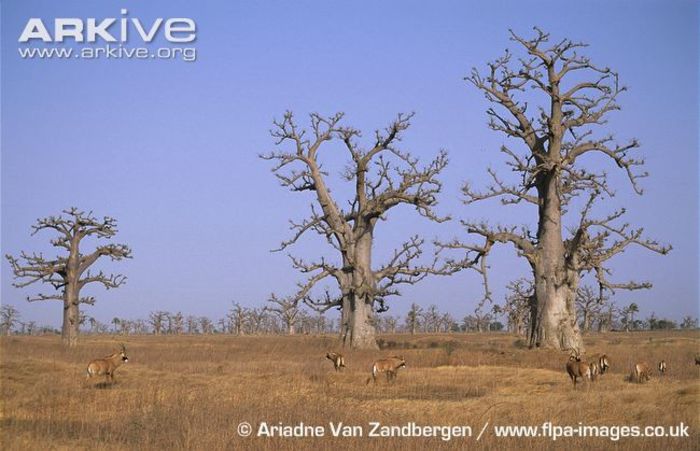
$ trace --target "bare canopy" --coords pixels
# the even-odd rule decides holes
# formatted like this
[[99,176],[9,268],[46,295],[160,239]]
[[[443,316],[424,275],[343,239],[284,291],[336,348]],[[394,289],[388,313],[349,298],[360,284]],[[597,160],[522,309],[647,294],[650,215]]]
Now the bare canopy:
[[81,241],[88,236],[100,239],[110,239],[117,233],[116,220],[110,217],[104,217],[101,221],[94,217],[91,212],[85,213],[74,207],[63,212],[66,216],[51,216],[37,221],[36,225],[32,226],[32,235],[44,230],[53,230],[57,235],[50,243],[55,247],[64,249],[67,254],[48,259],[42,254],[22,252],[18,258],[8,254],[6,257],[11,265],[16,279],[21,280],[12,284],[16,287],[25,287],[36,282],[50,284],[58,293],[52,294],[39,294],[27,297],[28,301],[58,300],[63,302],[63,313],[62,336],[65,345],[74,346],[77,342],[80,320],[80,304],[95,304],[95,297],[80,297],[80,290],[90,283],[98,283],[109,289],[118,287],[125,283],[126,277],[120,274],[106,274],[101,271],[93,273],[88,269],[101,257],[109,257],[112,261],[131,257],[131,250],[127,245],[121,244],[100,245],[92,253],[82,254],[80,247]]
[[[608,160],[625,173],[635,192],[642,193],[637,181],[648,174],[640,169],[645,161],[633,155],[640,144],[635,139],[623,144],[616,144],[611,134],[600,133],[607,114],[618,109],[617,96],[626,90],[619,82],[617,73],[606,67],[597,66],[579,52],[587,45],[566,39],[551,43],[549,34],[535,27],[533,37],[528,39],[511,32],[511,39],[524,53],[518,58],[509,51],[489,64],[485,72],[474,69],[466,80],[478,89],[493,106],[488,109],[489,127],[514,141],[515,147],[502,146],[500,151],[507,157],[507,167],[517,175],[512,184],[489,168],[492,183],[483,191],[476,190],[467,182],[462,189],[465,205],[489,199],[499,199],[503,205],[531,205],[537,217],[537,230],[531,230],[527,225],[493,226],[485,222],[462,221],[467,233],[484,238],[480,243],[455,241],[442,244],[446,248],[467,250],[464,259],[451,261],[458,266],[475,268],[484,278],[486,297],[490,297],[487,281],[487,257],[496,243],[510,244],[529,264],[533,273],[535,300],[529,325],[530,345],[569,349],[581,349],[580,333],[576,323],[575,300],[580,278],[586,273],[592,273],[596,278],[601,298],[604,290],[650,288],[650,282],[617,282],[610,279],[609,260],[633,244],[664,255],[671,249],[643,236],[643,229],[621,222],[626,210],[622,208],[600,217],[593,214],[593,205],[607,203],[614,193],[609,186],[606,172],[583,165],[584,157],[595,154]],[[566,231],[562,218],[568,214],[577,218],[567,222],[576,226]]]
[[[399,114],[384,131],[376,131],[371,145],[364,149],[359,142],[361,131],[342,124],[342,112],[326,118],[315,113],[310,115],[311,130],[300,129],[291,112],[287,112],[281,121],[275,121],[272,134],[281,149],[261,157],[276,162],[273,171],[283,186],[295,192],[313,192],[310,216],[302,221],[291,223],[292,239],[282,243],[280,250],[287,248],[308,232],[319,234],[338,255],[338,263],[331,263],[324,258],[309,262],[290,256],[293,267],[309,276],[291,297],[294,302],[303,301],[321,311],[337,306],[341,311],[341,336],[344,343],[356,348],[376,348],[374,313],[386,310],[385,298],[398,293],[397,286],[401,284],[414,284],[430,274],[445,273],[434,264],[422,265],[417,262],[423,251],[424,239],[414,235],[394,252],[388,262],[378,267],[373,266],[372,255],[375,227],[391,208],[404,204],[409,206],[426,219],[439,222],[446,220],[435,213],[436,197],[442,186],[437,177],[449,161],[444,150],[426,165],[421,165],[418,159],[397,147],[404,132],[409,127],[412,114]],[[324,171],[319,156],[330,141],[337,141],[350,159],[342,178],[353,186],[353,195],[343,208],[331,194],[328,184],[329,174]],[[341,296],[331,296],[328,292],[319,298],[312,298],[312,288],[327,278],[333,278],[337,283]]]

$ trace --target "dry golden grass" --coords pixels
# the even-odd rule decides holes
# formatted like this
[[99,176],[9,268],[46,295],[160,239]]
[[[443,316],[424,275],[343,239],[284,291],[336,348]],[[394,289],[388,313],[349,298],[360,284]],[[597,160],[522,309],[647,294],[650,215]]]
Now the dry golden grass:
[[[85,336],[76,350],[64,350],[56,337],[11,337],[1,339],[2,410],[0,425],[1,449],[331,449],[462,449],[475,446],[488,449],[545,449],[566,447],[596,449],[699,449],[700,368],[694,365],[693,356],[700,348],[700,333],[693,332],[595,334],[585,340],[589,355],[605,351],[610,357],[613,369],[598,381],[573,390],[564,369],[566,353],[525,349],[515,337],[501,334],[401,335],[382,337],[382,352],[345,352],[347,369],[337,374],[324,352],[335,347],[334,337],[238,337],[222,336],[164,337],[142,336],[125,338],[130,362],[116,370],[117,384],[84,383],[85,368],[90,359],[108,354],[123,338]],[[370,420],[398,426],[410,422],[429,425],[471,425],[473,437],[446,442],[438,438],[239,438],[235,429],[240,421],[294,424],[327,425],[329,421],[365,426]],[[602,438],[561,438],[554,443],[548,438],[496,438],[489,427],[477,444],[476,437],[486,421],[493,425],[539,425],[548,420],[558,425],[676,425],[682,422],[690,426],[690,438],[624,438],[617,442]],[[372,359],[395,354],[404,354],[409,368],[400,370],[396,382],[365,385]],[[668,373],[645,384],[632,384],[625,379],[633,362],[646,359],[652,367],[663,358],[668,363]]]

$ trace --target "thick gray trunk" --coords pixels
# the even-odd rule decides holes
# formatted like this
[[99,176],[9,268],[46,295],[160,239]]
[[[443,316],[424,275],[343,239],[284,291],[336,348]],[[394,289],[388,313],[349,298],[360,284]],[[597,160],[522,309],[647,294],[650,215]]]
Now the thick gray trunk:
[[354,349],[371,349],[375,350],[379,348],[376,341],[376,331],[373,316],[373,310],[372,303],[360,297],[354,297],[351,301],[352,308],[349,313],[349,321],[348,334],[346,335],[344,345],[348,345]]
[[565,284],[558,287],[540,275],[536,284],[537,308],[537,315],[532,324],[530,346],[553,348],[563,350],[575,348],[581,350],[582,346],[580,334],[576,319],[574,299],[575,291]]
[[72,283],[65,287],[63,305],[62,341],[65,346],[74,347],[77,343],[79,328],[79,319],[80,315],[79,308],[79,295],[78,291]]
[[348,345],[354,349],[379,349],[376,340],[376,330],[373,311],[375,282],[371,266],[372,234],[369,229],[355,242],[353,271],[348,278],[350,287],[343,290],[343,298],[341,324],[341,337],[344,347]]
[[532,263],[535,282],[535,305],[530,327],[530,346],[543,347],[564,350],[575,348],[581,350],[582,343],[576,319],[575,302],[579,274],[566,268],[564,243],[562,238],[561,207],[558,191],[558,175],[550,174],[540,184],[540,209],[538,231],[539,242],[536,257]]

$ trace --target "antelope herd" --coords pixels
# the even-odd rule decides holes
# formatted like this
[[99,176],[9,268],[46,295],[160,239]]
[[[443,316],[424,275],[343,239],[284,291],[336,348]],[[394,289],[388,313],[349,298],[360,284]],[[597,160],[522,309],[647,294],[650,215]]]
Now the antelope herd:
[[[583,360],[581,352],[577,349],[572,349],[565,367],[568,375],[575,389],[578,380],[594,382],[610,368],[610,360],[606,354],[593,357],[590,362]],[[100,359],[93,360],[88,364],[86,372],[86,382],[95,376],[105,375],[105,380],[114,383],[114,371],[123,364],[128,362],[125,345],[121,344],[120,350]],[[366,381],[366,385],[372,380],[376,385],[376,379],[380,373],[384,373],[388,383],[396,380],[398,369],[406,367],[406,359],[402,356],[393,356],[377,360],[372,364],[370,377]],[[651,374],[651,367],[645,362],[638,362],[633,365],[628,381],[642,383],[650,380]],[[333,363],[336,372],[346,367],[344,355],[335,351],[328,351],[325,357]],[[664,376],[667,371],[667,364],[665,360],[660,360],[657,366],[660,376]],[[695,355],[695,365],[700,365],[700,355]]]
[[[590,364],[582,360],[582,356],[578,349],[572,349],[568,360],[566,364],[566,369],[575,389],[579,377],[582,381],[587,379],[592,382],[596,380],[598,376],[603,374],[609,369],[610,365],[608,357],[604,354],[593,359]],[[632,367],[631,372],[628,378],[630,382],[644,383],[650,380],[652,372],[650,365],[646,362],[643,361],[635,363]],[[667,371],[667,364],[665,360],[660,360],[657,365],[660,376],[664,376]],[[695,356],[695,364],[700,366],[700,356]]]

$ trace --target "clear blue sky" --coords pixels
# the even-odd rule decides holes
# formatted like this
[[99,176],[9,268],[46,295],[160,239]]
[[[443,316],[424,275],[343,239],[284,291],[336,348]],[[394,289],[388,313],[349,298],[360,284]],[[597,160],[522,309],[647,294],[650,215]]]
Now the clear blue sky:
[[[672,244],[675,251],[665,257],[631,248],[612,263],[617,281],[632,278],[653,281],[653,290],[616,294],[617,303],[637,302],[644,316],[654,310],[660,316],[698,315],[698,6],[696,1],[490,2],[186,1],[113,2],[3,0],[2,7],[2,254],[44,249],[51,256],[47,234],[28,236],[34,221],[73,205],[119,219],[118,241],[132,245],[135,259],[120,263],[100,262],[99,268],[128,275],[128,284],[117,290],[93,290],[100,301],[86,312],[105,322],[115,316],[136,318],[158,308],[220,318],[235,299],[248,306],[261,305],[271,291],[289,294],[299,278],[284,255],[268,252],[287,236],[287,219],[305,217],[310,198],[281,189],[258,153],[272,149],[271,120],[291,108],[300,120],[308,113],[346,111],[348,121],[371,137],[373,129],[384,126],[399,112],[417,112],[403,143],[405,148],[427,160],[443,147],[451,153],[439,210],[457,217],[532,223],[532,211],[512,210],[493,204],[464,207],[459,203],[459,188],[465,179],[483,187],[486,166],[504,169],[498,149],[505,139],[486,128],[486,99],[462,80],[472,66],[482,67],[509,47],[508,27],[524,35],[536,24],[556,37],[588,42],[592,61],[615,68],[629,89],[620,99],[623,109],[610,117],[609,128],[620,140],[638,137],[652,177],[642,181],[646,194],[639,198],[610,165],[618,195],[603,210],[625,205],[633,225],[644,225],[647,235]],[[118,17],[122,6],[146,23],[157,17],[191,17],[197,22],[197,61],[21,60],[17,40],[28,17],[42,17],[50,24],[54,17]],[[460,317],[472,311],[481,291],[478,278],[467,273],[452,277],[428,279],[393,300],[390,313],[403,314],[410,302],[434,303]],[[423,222],[406,210],[395,213],[380,227],[376,251],[377,261],[411,233],[446,238],[465,235],[456,222],[440,225]],[[10,268],[4,258],[1,266],[2,302],[17,305],[25,319],[59,326],[62,309],[58,302],[28,304],[22,299],[41,288],[13,289]],[[491,259],[493,290],[500,301],[506,282],[528,271],[509,248],[502,248]],[[310,257],[324,249],[321,241],[305,240],[294,251]]]

